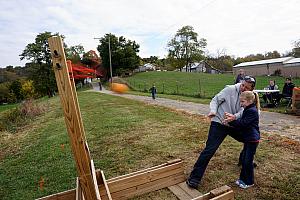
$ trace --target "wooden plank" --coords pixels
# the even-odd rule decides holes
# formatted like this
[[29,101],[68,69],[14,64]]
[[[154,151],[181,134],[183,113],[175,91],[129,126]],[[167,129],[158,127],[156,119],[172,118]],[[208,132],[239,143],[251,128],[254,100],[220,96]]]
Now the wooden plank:
[[85,144],[85,135],[77,98],[75,93],[73,84],[70,79],[67,65],[62,41],[59,36],[54,36],[50,38],[49,37],[48,41],[52,56],[53,68],[55,75],[59,93],[60,95],[60,99],[64,115],[65,122],[70,140],[72,150],[75,161],[78,174],[80,178],[80,184],[86,200],[100,200],[100,196],[97,195],[97,187],[94,187],[94,183],[91,175],[90,161],[90,157],[89,153],[86,149]]
[[[135,196],[137,196],[153,191],[157,190],[174,185],[179,183],[186,179],[184,174],[183,173],[179,173],[171,176],[160,179],[150,182],[140,185],[133,187],[127,188],[127,189],[111,193],[112,199],[117,199],[119,200],[131,198]],[[103,200],[106,200],[107,198],[105,196],[101,196]],[[100,194],[102,194],[101,191],[100,189]]]
[[128,176],[118,180],[110,181],[109,179],[108,183],[110,190],[111,194],[117,191],[124,190],[131,187],[135,187],[143,184],[169,176],[176,173],[176,174],[181,173],[183,174],[183,165],[181,161],[181,163],[177,163],[167,166],[155,169],[149,171],[145,171],[141,173],[132,175],[133,176]]
[[112,200],[112,199],[109,188],[107,182],[105,178],[104,172],[101,170],[101,174],[104,185],[103,183],[104,187],[105,190],[107,192],[105,193],[108,198],[108,200]]
[[[153,167],[142,170],[129,174],[107,180],[107,184],[111,194],[112,199],[117,199],[121,196],[119,192],[122,192],[121,187],[118,189],[118,181],[122,186],[126,185],[126,181],[131,184],[128,184],[123,191],[126,192],[130,191],[127,196],[131,197],[136,195],[140,193],[132,188],[142,188],[141,194],[145,194],[148,190],[150,193],[152,188],[156,190],[183,182],[185,178],[183,171],[183,163],[179,160],[169,162]],[[153,178],[148,179],[148,182],[144,184],[138,181],[137,183],[143,185],[132,184],[133,183],[132,179],[138,179],[138,177],[143,177],[147,176]],[[57,198],[64,198],[65,194],[64,192],[56,195],[55,198],[52,198],[53,195],[48,196],[43,198],[42,200],[57,200]],[[101,176],[101,171],[96,169],[96,174],[98,183],[103,183]],[[108,199],[107,195],[105,195],[105,190],[100,187],[100,191],[101,199]],[[73,193],[73,197],[68,199],[68,198],[62,200],[71,200],[75,199],[75,190],[68,191],[68,195]],[[113,185],[116,188],[114,193],[110,190]],[[152,183],[155,179],[157,182]],[[121,198],[126,199],[126,196]],[[152,185],[156,183],[158,185]]]
[[96,175],[95,170],[94,163],[92,159],[91,161],[91,169],[93,181],[94,187],[96,192],[96,196],[100,196],[99,197],[101,200],[100,195],[99,188],[98,187]]
[[79,181],[79,179],[77,176],[76,181],[76,200],[83,200],[82,192]]
[[191,200],[213,200],[211,199],[218,200],[229,200],[234,199],[234,194],[232,190],[229,186],[225,185],[224,186],[214,189],[208,193],[205,194],[201,196],[197,197]]
[[123,175],[109,179],[108,182],[112,182],[113,181],[122,179],[126,177],[132,176],[136,174],[140,174],[144,172],[159,168],[173,164],[178,163],[183,161],[180,159],[175,159],[170,161],[169,161],[163,164],[148,168],[141,170],[131,173]]
[[231,190],[231,187],[230,187],[226,185],[225,185],[223,186],[222,186],[218,188],[211,190],[210,193],[214,196],[219,196],[219,195],[227,192]]
[[182,188],[182,190],[183,190],[187,193],[193,198],[197,197],[202,195],[198,190],[190,188],[190,186],[189,188],[185,182],[181,182],[183,183],[179,183],[178,186]]
[[170,191],[172,191],[173,194],[177,196],[176,197],[180,200],[191,200],[192,198],[192,196],[191,196],[187,193],[180,187],[177,185],[172,185],[174,186],[170,186],[168,187]]
[[234,192],[231,190],[225,193],[210,199],[211,200],[234,200]]
[[74,200],[76,197],[76,189],[71,189],[73,190],[69,190],[62,192],[47,196],[36,199],[37,200]]

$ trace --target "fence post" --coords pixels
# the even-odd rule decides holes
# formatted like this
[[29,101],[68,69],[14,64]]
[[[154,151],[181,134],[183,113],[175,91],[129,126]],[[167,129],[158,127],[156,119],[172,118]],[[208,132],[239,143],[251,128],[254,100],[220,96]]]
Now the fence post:
[[163,84],[163,88],[162,92],[164,95],[164,81]]
[[199,78],[199,94],[201,98],[201,80]]
[[178,81],[176,81],[177,93],[178,94],[179,94],[178,89],[179,91]]

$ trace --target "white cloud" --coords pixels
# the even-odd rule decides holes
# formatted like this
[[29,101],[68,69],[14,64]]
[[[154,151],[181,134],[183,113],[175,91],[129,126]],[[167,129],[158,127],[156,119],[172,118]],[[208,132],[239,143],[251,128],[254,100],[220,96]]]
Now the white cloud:
[[300,38],[300,12],[298,12],[300,1],[292,0],[285,2],[278,0],[267,0],[263,1],[255,0],[229,0],[225,1],[219,0],[154,0],[150,1],[146,0],[67,0],[50,1],[36,0],[15,0],[5,1],[1,0],[0,5],[0,66],[4,67],[8,65],[24,65],[18,59],[27,44],[34,42],[36,35],[45,31],[58,32],[66,36],[66,44],[71,45],[82,44],[86,50],[96,49],[98,41],[92,38],[101,37],[106,33],[112,33],[118,36],[122,35],[129,39],[137,41],[140,45],[140,57],[154,55],[162,57],[167,54],[166,47],[167,43],[174,35],[178,29],[185,25],[192,25],[200,36],[207,39],[209,52],[214,53],[219,49],[226,49],[230,55],[243,56],[253,53],[263,53],[267,51],[277,50],[282,53],[292,48],[291,42]]

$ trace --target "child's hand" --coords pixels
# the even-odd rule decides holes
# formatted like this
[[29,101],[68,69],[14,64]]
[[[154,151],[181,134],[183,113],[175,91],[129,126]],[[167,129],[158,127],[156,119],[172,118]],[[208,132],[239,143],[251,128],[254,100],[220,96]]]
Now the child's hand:
[[235,120],[236,119],[235,115],[234,115],[230,113],[225,112],[224,116],[224,120],[223,123],[227,124],[227,123]]

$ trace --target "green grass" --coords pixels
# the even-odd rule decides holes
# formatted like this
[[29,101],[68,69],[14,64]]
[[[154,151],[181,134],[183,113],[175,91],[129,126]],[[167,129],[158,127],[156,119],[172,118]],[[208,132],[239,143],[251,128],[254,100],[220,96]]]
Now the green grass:
[[[170,94],[199,97],[210,98],[212,97],[225,87],[225,85],[229,85],[234,84],[235,76],[231,74],[215,74],[195,73],[173,72],[158,72],[154,71],[150,72],[138,73],[130,77],[126,78],[127,81],[133,90],[142,91],[148,91],[152,84],[155,84],[159,93]],[[261,89],[265,88],[269,84],[268,79],[275,79],[277,85],[282,89],[286,78],[280,77],[274,77],[258,76],[256,88]],[[294,79],[293,81],[295,85],[300,86],[300,79]]]
[[[177,95],[163,94],[158,94],[157,97],[160,98],[164,98],[176,100],[188,102],[200,103],[203,104],[209,104],[211,100],[210,98],[201,98],[186,96]],[[143,96],[151,96],[150,94],[145,92],[135,91],[130,90],[130,91],[126,92],[129,94]]]
[[[176,158],[183,158],[186,173],[189,173],[200,151],[204,148],[209,124],[203,117],[173,111],[169,109],[150,105],[120,97],[112,96],[90,91],[78,92],[79,101],[86,134],[91,154],[97,168],[104,170],[107,179],[163,163]],[[28,125],[13,134],[6,132],[0,132],[0,196],[2,200],[15,199],[32,199],[74,188],[76,175],[75,164],[70,148],[69,141],[58,97],[53,97],[48,102],[49,109],[45,114],[38,117]],[[300,199],[300,195],[297,189],[300,185],[299,169],[300,163],[300,144],[287,139],[263,133],[261,142],[256,157],[256,161],[259,166],[256,170],[256,186],[246,191],[242,191],[235,186],[234,182],[238,177],[240,169],[235,165],[242,145],[230,138],[226,138],[221,147],[211,161],[207,170],[200,189],[203,193],[226,184],[232,186],[237,199]],[[167,189],[140,196],[133,199],[176,199]],[[45,180],[44,191],[39,190],[38,183],[42,176]],[[65,148],[60,148],[63,143]]]
[[0,112],[1,112],[14,108],[18,106],[20,104],[7,104],[5,105],[0,105]]

